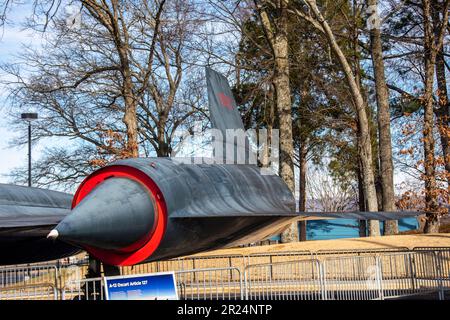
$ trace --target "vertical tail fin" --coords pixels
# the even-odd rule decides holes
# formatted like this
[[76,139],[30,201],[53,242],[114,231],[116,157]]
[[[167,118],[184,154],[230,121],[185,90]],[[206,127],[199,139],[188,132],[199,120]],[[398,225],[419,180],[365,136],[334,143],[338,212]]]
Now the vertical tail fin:
[[227,80],[224,76],[210,68],[206,67],[206,75],[208,95],[209,106],[211,121],[214,128],[221,130],[225,137],[226,129],[240,129],[244,130],[244,126],[231,90]]
[[[212,127],[219,130],[222,134],[223,141],[214,140],[214,157],[218,160],[222,160],[217,151],[223,144],[223,151],[221,153],[227,164],[256,164],[256,155],[252,152],[248,138],[245,134],[245,129],[233,95],[227,80],[223,75],[207,67],[206,68],[206,73],[210,118],[212,123]],[[239,135],[241,137],[234,136],[233,134]],[[235,131],[232,130],[240,131],[240,133]]]

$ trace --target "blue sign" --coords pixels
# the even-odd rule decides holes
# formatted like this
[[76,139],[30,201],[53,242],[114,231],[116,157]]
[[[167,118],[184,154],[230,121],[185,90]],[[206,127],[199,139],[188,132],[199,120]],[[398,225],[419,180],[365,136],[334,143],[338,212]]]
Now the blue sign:
[[168,273],[158,273],[138,275],[122,276],[106,277],[104,278],[105,290],[105,299],[108,300],[178,300],[177,288],[176,284],[175,275],[172,271]]

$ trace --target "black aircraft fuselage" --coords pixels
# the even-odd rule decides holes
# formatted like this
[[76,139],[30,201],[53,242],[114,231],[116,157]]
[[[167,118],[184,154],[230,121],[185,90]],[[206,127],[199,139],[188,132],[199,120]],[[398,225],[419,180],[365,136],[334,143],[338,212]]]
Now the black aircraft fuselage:
[[72,195],[59,192],[34,188],[4,184],[0,184],[0,265],[5,265],[38,262],[52,260],[70,256],[80,251],[80,249],[69,245],[60,241],[48,241],[45,236],[65,217],[70,213],[72,197]]
[[259,168],[251,165],[183,164],[169,158],[138,158],[119,161],[95,172],[82,183],[74,197],[72,213],[57,226],[58,239],[81,246],[100,260],[111,265],[131,265],[147,261],[165,259],[251,242],[268,237],[276,232],[292,219],[296,219],[294,198],[284,182],[277,175],[262,175]]

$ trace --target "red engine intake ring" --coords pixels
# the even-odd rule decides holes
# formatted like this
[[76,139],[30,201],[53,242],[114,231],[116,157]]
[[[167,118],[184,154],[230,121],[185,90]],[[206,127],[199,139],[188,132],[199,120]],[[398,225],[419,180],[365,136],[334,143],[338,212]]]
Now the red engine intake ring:
[[155,222],[154,226],[147,236],[142,239],[128,248],[124,248],[125,251],[129,248],[138,244],[145,239],[146,241],[140,248],[132,252],[119,252],[86,246],[84,248],[96,258],[109,265],[124,266],[133,265],[141,262],[148,258],[158,247],[164,235],[167,222],[167,209],[165,201],[160,190],[154,181],[143,172],[135,168],[123,165],[113,165],[102,168],[93,173],[84,180],[79,187],[76,192],[72,202],[72,209],[99,184],[105,180],[112,177],[119,177],[131,179],[138,182],[148,189],[150,195],[152,195],[155,206]]

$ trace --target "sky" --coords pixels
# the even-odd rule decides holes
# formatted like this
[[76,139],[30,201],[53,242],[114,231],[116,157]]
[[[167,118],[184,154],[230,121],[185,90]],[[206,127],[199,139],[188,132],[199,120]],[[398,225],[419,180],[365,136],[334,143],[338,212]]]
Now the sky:
[[[7,13],[8,22],[0,34],[0,64],[14,63],[18,61],[18,56],[25,46],[31,46],[37,48],[44,42],[43,34],[30,31],[24,28],[23,25],[28,17],[32,14],[32,3],[22,3],[22,5],[15,7]],[[26,166],[28,157],[28,150],[27,145],[19,146],[11,146],[12,141],[21,134],[26,134],[26,132],[13,132],[8,125],[11,120],[10,106],[7,97],[7,88],[0,83],[0,183],[8,183],[12,179],[6,175],[14,168]],[[68,139],[54,138],[48,138],[32,144],[32,161],[39,159],[45,146],[55,146],[63,144],[67,144]],[[33,112],[34,110],[25,108],[22,110],[17,110],[17,118],[23,112]],[[0,70],[0,80],[8,79],[8,75]],[[65,10],[72,8],[68,5]],[[52,31],[48,29],[47,33]]]
[[[8,128],[8,115],[9,107],[8,105],[6,88],[0,84],[0,183],[4,183],[8,182],[9,178],[4,176],[10,172],[13,168],[26,165],[27,161],[27,146],[10,148],[10,143],[17,135]],[[15,56],[21,52],[22,45],[38,45],[42,40],[39,36],[23,29],[21,26],[30,9],[25,6],[18,10],[11,11],[9,17],[10,23],[4,27],[0,41],[0,64],[11,63],[15,61]],[[33,158],[38,158],[42,148],[38,145],[33,148],[34,155]],[[0,70],[0,79],[4,80],[7,76]]]

